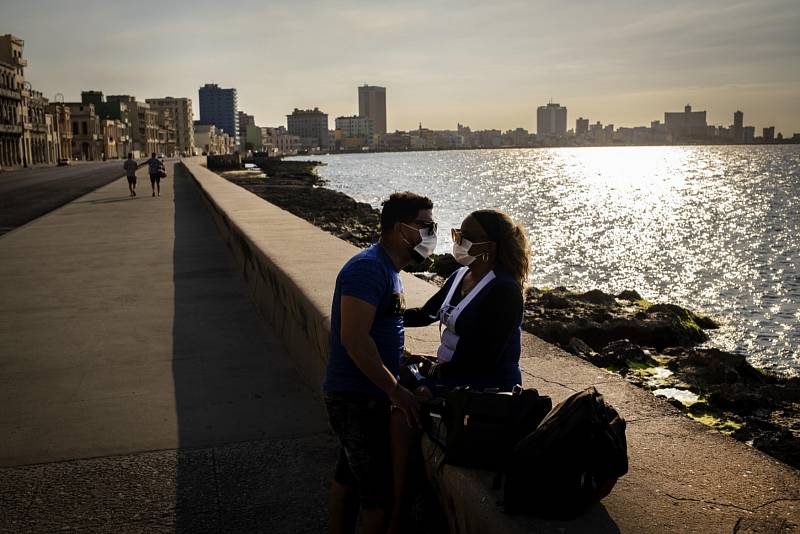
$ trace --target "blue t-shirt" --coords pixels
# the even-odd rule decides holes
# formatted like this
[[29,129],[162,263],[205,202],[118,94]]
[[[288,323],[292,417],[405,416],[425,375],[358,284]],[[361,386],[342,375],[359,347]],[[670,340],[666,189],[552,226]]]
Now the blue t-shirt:
[[362,393],[385,400],[386,395],[355,365],[341,342],[341,321],[340,304],[342,295],[357,298],[375,306],[376,311],[370,334],[376,345],[383,363],[395,376],[398,372],[400,359],[403,353],[404,341],[403,316],[405,305],[403,285],[398,272],[381,244],[377,243],[356,255],[345,264],[337,276],[331,314],[331,350],[323,386],[324,391],[341,391]]

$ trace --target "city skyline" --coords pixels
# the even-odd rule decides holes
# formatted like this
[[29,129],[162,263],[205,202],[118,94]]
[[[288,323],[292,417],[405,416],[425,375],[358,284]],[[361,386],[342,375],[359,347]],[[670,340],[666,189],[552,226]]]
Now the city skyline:
[[[245,0],[221,8],[202,1],[194,12],[146,1],[135,6],[97,6],[86,1],[54,18],[41,17],[42,8],[21,4],[2,7],[10,32],[26,40],[29,78],[48,98],[59,92],[72,101],[87,87],[100,87],[108,94],[124,92],[143,98],[166,95],[189,96],[198,110],[197,88],[209,82],[239,90],[239,108],[255,116],[260,125],[282,124],[288,110],[318,107],[333,117],[351,115],[359,109],[355,87],[367,84],[389,88],[387,107],[388,131],[413,129],[420,123],[432,129],[453,129],[458,122],[475,128],[536,129],[536,107],[552,99],[570,107],[570,115],[622,126],[641,126],[660,119],[664,110],[681,109],[687,102],[708,111],[708,123],[729,125],[733,111],[741,109],[756,127],[774,126],[786,136],[800,130],[800,40],[796,39],[800,16],[791,1],[716,3],[699,5],[680,2],[664,5],[647,2],[628,7],[616,2],[578,7],[543,3],[511,2],[489,6],[477,3],[429,5],[411,2],[401,7],[349,1],[335,7],[312,2],[264,6]],[[314,35],[310,45],[297,36]],[[149,22],[145,28],[139,22],[143,14]]]

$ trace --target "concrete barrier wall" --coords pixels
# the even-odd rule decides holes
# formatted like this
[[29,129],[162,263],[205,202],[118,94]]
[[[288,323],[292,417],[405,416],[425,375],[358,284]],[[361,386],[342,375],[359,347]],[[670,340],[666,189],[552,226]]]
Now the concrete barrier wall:
[[[497,505],[503,495],[491,489],[492,473],[446,466],[435,470],[441,451],[425,440],[423,444],[429,475],[450,520],[452,532],[478,533],[503,532],[781,532],[800,527],[800,472],[685,417],[668,403],[529,334],[523,332],[523,356],[521,363],[525,384],[551,396],[555,404],[574,392],[594,384],[627,420],[630,471],[605,500],[576,521],[558,522],[504,515]],[[194,177],[228,246],[241,265],[243,273],[264,316],[283,339],[292,358],[313,386],[321,385],[329,347],[330,307],[337,271],[358,249],[203,168],[201,158],[184,159],[185,170]],[[434,355],[438,342],[438,329],[434,327],[407,330],[407,350]],[[437,288],[404,273],[407,306],[421,305]]]

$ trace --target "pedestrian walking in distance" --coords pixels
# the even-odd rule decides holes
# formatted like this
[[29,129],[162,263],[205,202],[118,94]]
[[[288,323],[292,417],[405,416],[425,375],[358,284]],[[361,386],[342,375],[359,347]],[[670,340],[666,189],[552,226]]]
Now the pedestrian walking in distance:
[[124,164],[124,169],[125,169],[129,187],[130,194],[129,196],[133,197],[137,196],[135,191],[137,179],[136,176],[137,166],[138,168],[137,162],[133,158],[133,154],[129,152],[127,158]]
[[154,151],[147,163],[148,164],[151,186],[153,190],[152,195],[153,197],[160,196],[160,179],[165,173],[163,163],[156,157],[156,153]]

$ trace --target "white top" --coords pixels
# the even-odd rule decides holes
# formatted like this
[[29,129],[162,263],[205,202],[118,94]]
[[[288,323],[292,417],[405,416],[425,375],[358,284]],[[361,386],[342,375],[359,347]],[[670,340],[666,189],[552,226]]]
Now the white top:
[[447,362],[451,360],[457,345],[459,338],[455,331],[455,324],[460,314],[481,290],[496,277],[494,271],[489,271],[470,291],[455,307],[450,305],[452,298],[468,270],[468,267],[462,267],[456,274],[448,293],[441,306],[439,312],[441,342],[437,352],[437,361],[442,362]]

